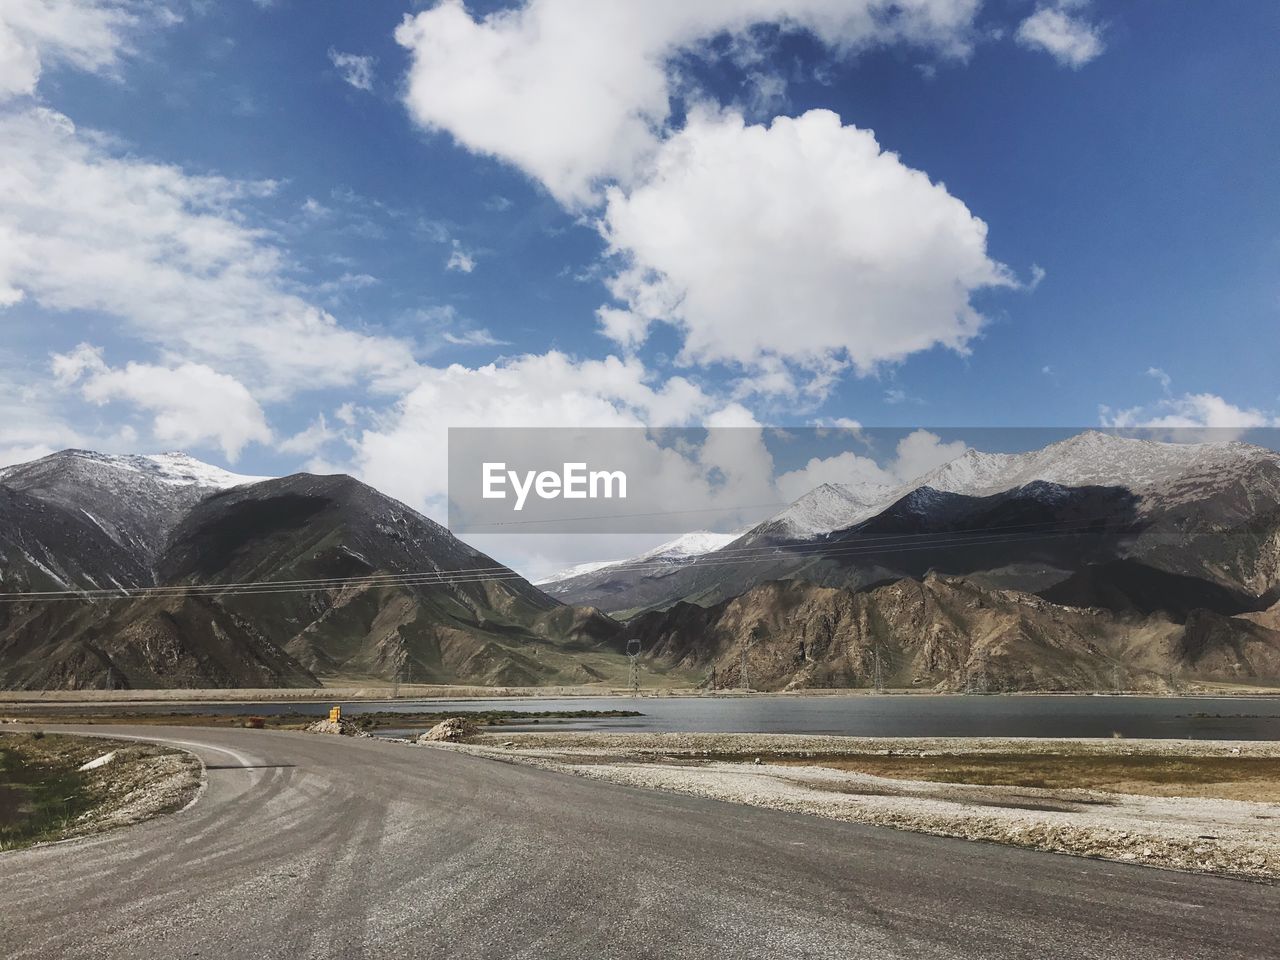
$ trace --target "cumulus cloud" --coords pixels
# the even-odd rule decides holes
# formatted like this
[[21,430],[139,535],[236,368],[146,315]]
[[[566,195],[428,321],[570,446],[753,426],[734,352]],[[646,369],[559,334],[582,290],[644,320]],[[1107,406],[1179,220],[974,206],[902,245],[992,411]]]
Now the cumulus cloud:
[[120,400],[152,415],[151,433],[157,441],[182,447],[215,444],[234,462],[247,443],[269,443],[272,435],[261,407],[240,381],[204,365],[189,362],[170,367],[131,362],[120,368],[109,367],[100,350],[84,343],[69,354],[53,356],[54,376],[62,386],[76,386],[85,400],[101,405]]
[[917,429],[898,441],[893,457],[883,464],[872,458],[847,451],[825,458],[812,458],[801,468],[780,474],[776,480],[777,489],[787,501],[792,501],[824,483],[850,486],[871,493],[878,492],[883,495],[904,484],[909,484],[935,468],[963,454],[969,448],[963,441],[943,442],[938,435],[923,429]]
[[340,52],[331,47],[328,52],[329,59],[345,82],[356,89],[368,92],[373,90],[375,57]]
[[[1168,395],[1151,404],[1116,410],[1106,406],[1099,407],[1101,425],[1118,428],[1152,428],[1156,429],[1203,428],[1213,431],[1214,439],[1242,435],[1249,429],[1265,427],[1280,427],[1280,415],[1258,409],[1238,406],[1217,395],[1209,393],[1187,393],[1176,396]],[[1163,384],[1168,391],[1167,379]]]
[[744,37],[751,27],[765,23],[810,32],[844,54],[878,43],[909,42],[952,55],[967,54],[979,0],[698,0],[651,0],[645,3],[618,3],[595,0],[529,0],[524,5],[473,18],[461,0],[444,0],[427,10],[406,17],[394,36],[412,55],[405,97],[411,116],[426,128],[445,131],[471,152],[496,156],[520,168],[568,206],[592,202],[599,180],[628,181],[657,145],[670,114],[674,82],[669,60],[723,33]]
[[53,311],[100,311],[122,320],[124,330],[166,350],[218,368],[231,368],[262,396],[278,397],[302,389],[370,381],[390,387],[414,367],[410,348],[403,342],[342,328],[332,315],[294,294],[286,258],[265,233],[249,225],[244,206],[272,191],[275,185],[190,174],[178,167],[112,153],[104,138],[78,131],[66,116],[47,109],[33,108],[0,114],[0,306],[26,300]]
[[88,72],[105,73],[115,69],[121,56],[128,52],[127,34],[139,21],[137,4],[126,2],[104,2],[100,0],[6,0],[0,7],[0,101],[16,96],[34,94],[44,67],[63,64]]
[[1091,23],[1076,12],[1087,6],[1087,0],[1059,0],[1055,3],[1040,7],[1020,24],[1016,32],[1017,42],[1026,48],[1042,50],[1050,54],[1062,65],[1078,69],[1102,54],[1104,47],[1101,27]]
[[449,427],[528,427],[532,426],[613,427],[671,426],[698,422],[717,408],[715,401],[690,381],[677,377],[655,386],[647,369],[636,359],[578,360],[556,351],[540,355],[527,355],[473,368],[456,364],[441,368],[421,367],[418,384],[399,400],[392,410],[360,434],[352,458],[354,468],[366,482],[440,516],[447,483],[445,452]]
[[694,110],[685,128],[661,145],[651,177],[634,189],[610,188],[600,229],[622,266],[607,284],[623,307],[605,307],[598,316],[604,332],[626,347],[640,343],[650,322],[668,322],[684,334],[681,363],[726,362],[758,367],[778,358],[815,370],[846,361],[865,374],[883,364],[938,345],[962,352],[985,322],[970,301],[971,293],[986,287],[1015,285],[1009,271],[986,254],[987,226],[939,184],[882,149],[871,132],[843,125],[837,115],[820,109],[765,125],[748,125],[738,113]]

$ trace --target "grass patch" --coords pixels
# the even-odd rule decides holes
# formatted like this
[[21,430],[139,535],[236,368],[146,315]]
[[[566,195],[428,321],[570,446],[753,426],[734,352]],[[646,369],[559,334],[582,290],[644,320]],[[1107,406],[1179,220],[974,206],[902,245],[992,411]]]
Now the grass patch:
[[1280,803],[1280,758],[1234,757],[1149,756],[1134,755],[1104,756],[1023,753],[926,756],[898,756],[866,755],[810,758],[778,757],[768,761],[785,765],[816,766],[863,773],[881,777],[944,783],[1055,789],[1089,789],[1148,796],[1213,798]]
[[[200,785],[201,764],[196,757],[163,745],[92,737],[40,733],[0,733],[0,851],[42,842],[78,837],[137,822],[156,815],[181,809],[194,796]],[[79,767],[110,752],[110,761],[83,772]]]
[[91,751],[85,751],[81,744],[67,742],[72,738],[38,735],[0,737],[0,849],[11,849],[58,837],[67,832],[80,816],[93,809],[100,800],[90,786],[90,777],[76,769],[88,760],[105,752],[101,744],[94,744]]

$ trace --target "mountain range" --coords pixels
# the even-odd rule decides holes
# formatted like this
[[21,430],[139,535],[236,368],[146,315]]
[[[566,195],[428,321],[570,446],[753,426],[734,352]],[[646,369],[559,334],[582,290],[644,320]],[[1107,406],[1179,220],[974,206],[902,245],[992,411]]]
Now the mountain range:
[[566,607],[419,513],[350,477],[301,474],[277,479],[238,477],[178,454],[124,458],[73,449],[0,472],[0,602],[0,684],[9,688],[318,686],[320,677],[382,678],[406,681],[523,684],[590,681],[618,674],[624,659],[609,642],[618,625],[596,611]]
[[678,683],[781,689],[886,685],[948,690],[1176,689],[1187,683],[1280,684],[1280,454],[1244,443],[1172,444],[1087,432],[1027,453],[968,452],[906,484],[857,487],[824,483],[777,515],[738,535],[691,533],[629,560],[578,567],[536,586],[408,507],[347,476],[243,477],[179,455],[111,456],[74,450],[0,470],[0,687],[312,686],[322,682],[367,679],[474,684],[623,683],[628,645],[639,640],[645,670]]
[[[825,484],[725,545],[687,561],[669,575],[653,578],[644,564],[622,564],[604,587],[595,579],[578,576],[544,586],[569,603],[589,602],[622,617],[664,609],[682,600],[710,606],[768,581],[798,578],[825,586],[862,587],[933,570],[974,578],[983,585],[1039,592],[1056,588],[1080,602],[1112,608],[1122,602],[1113,592],[1100,592],[1102,569],[1144,571],[1133,575],[1149,581],[1167,579],[1167,591],[1147,589],[1134,601],[1143,612],[1183,604],[1178,595],[1184,585],[1166,575],[1189,576],[1232,595],[1247,595],[1250,607],[1268,607],[1280,586],[1280,454],[1245,443],[1170,444],[1089,431],[1025,454],[983,454],[972,450],[899,488],[853,488]],[[1219,612],[1239,612],[1237,596]]]

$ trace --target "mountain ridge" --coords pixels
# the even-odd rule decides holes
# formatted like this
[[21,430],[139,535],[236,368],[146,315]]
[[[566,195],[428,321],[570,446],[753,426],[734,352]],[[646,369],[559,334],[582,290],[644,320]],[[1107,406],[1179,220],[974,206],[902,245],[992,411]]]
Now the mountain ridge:
[[[71,451],[6,470],[0,481],[0,582],[11,596],[0,607],[0,686],[316,686],[320,675],[428,682],[511,683],[581,682],[622,672],[624,659],[608,642],[617,625],[597,611],[568,608],[426,517],[349,476],[300,474],[260,480],[204,470],[191,460],[99,457]],[[120,588],[127,596],[54,600],[29,595],[38,590],[76,590]]]

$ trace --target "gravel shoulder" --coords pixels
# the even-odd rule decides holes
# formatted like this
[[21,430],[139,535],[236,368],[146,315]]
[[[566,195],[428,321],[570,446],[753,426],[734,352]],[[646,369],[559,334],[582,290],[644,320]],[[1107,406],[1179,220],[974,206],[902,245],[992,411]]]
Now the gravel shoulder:
[[1118,758],[1176,761],[1176,769],[1193,770],[1199,760],[1216,771],[1230,770],[1233,761],[1270,771],[1280,755],[1280,744],[1270,742],[1163,740],[1061,740],[998,738],[859,738],[820,736],[706,734],[497,733],[443,748],[566,772],[595,779],[911,831],[1016,845],[1046,851],[1265,881],[1280,880],[1280,787],[1270,795],[1270,780],[1252,780],[1245,792],[1223,772],[1224,782],[1160,783],[1144,795],[1145,781],[1123,783],[1118,790],[951,782],[870,774],[856,769],[860,757],[879,770],[890,759],[903,759],[907,770],[946,766],[949,757],[967,769],[998,756],[1005,770],[1018,754],[1039,770],[1054,756],[1067,760],[1066,768],[1114,765]]
[[191,753],[152,743],[67,735],[0,732],[0,851],[88,836],[182,809],[195,799],[204,782],[204,764]]

